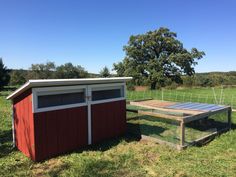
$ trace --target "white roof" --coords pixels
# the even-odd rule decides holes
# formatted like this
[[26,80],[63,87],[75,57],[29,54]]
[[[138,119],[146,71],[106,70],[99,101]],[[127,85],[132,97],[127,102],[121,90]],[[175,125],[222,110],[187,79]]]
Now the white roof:
[[37,87],[57,86],[64,86],[75,85],[94,84],[111,83],[124,82],[132,79],[132,77],[114,77],[110,78],[90,78],[72,79],[52,79],[34,80],[30,80],[20,87],[7,97],[7,99],[12,99],[14,98],[25,91],[30,88]]

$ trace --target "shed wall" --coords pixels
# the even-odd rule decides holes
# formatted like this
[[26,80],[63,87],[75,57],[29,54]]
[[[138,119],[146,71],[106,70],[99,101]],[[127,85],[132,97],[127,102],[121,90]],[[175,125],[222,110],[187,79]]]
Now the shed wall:
[[13,99],[14,119],[14,124],[15,132],[14,130],[15,136],[15,144],[19,150],[23,152],[26,156],[31,157],[34,161],[35,157],[35,151],[34,130],[34,125],[32,109],[32,93],[31,89],[29,89],[17,97]]
[[87,105],[82,107],[74,108],[53,111],[43,112],[34,114],[35,132],[35,139],[36,157],[36,161],[44,160],[44,159],[63,153],[73,150],[80,147],[86,146],[88,142],[88,136],[87,109]]
[[105,103],[91,105],[91,111],[92,131],[92,143],[97,143],[103,140],[121,135],[125,133],[126,129],[126,102],[127,101],[123,100],[122,101],[118,101]]
[[[84,146],[88,145],[88,107],[85,106],[45,112],[33,113],[32,108],[32,90],[30,89],[13,99],[15,136],[15,141],[17,148],[34,161],[40,161],[59,154],[65,153]],[[126,129],[126,103],[125,99],[120,101],[116,101],[91,105],[92,137],[92,144],[97,143],[103,140],[118,136],[125,133]]]

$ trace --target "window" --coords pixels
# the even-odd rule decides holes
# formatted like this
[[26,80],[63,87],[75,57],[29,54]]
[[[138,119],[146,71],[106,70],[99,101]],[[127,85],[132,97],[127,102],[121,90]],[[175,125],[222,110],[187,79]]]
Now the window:
[[92,101],[102,100],[107,99],[117,98],[121,97],[121,93],[120,89],[115,89],[113,90],[107,90],[93,91],[92,94]]
[[124,96],[124,87],[125,86],[122,85],[118,86],[102,87],[96,88],[96,87],[92,89],[92,101],[108,100],[111,99],[123,98]]
[[86,86],[67,86],[61,87],[63,86],[59,87],[51,87],[37,88],[33,88],[33,106],[34,112],[40,112],[56,110],[75,107],[84,106],[87,104],[86,95]]
[[36,88],[32,88],[33,96],[33,113],[50,111],[76,107],[85,106],[89,104],[97,104],[115,101],[121,100],[125,100],[125,83],[112,83],[108,84],[85,85],[67,86],[48,87]]
[[62,94],[48,95],[38,96],[38,108],[43,108],[47,107],[56,106],[72,104],[81,103],[85,102],[85,96],[84,92],[81,92],[77,93],[68,93]]

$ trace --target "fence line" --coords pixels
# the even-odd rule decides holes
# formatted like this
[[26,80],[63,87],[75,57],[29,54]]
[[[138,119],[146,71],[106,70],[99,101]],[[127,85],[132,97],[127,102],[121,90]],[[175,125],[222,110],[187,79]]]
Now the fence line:
[[233,108],[236,109],[236,102],[235,95],[228,95],[224,94],[221,90],[220,96],[219,94],[217,98],[217,95],[213,92],[212,96],[211,94],[202,94],[185,92],[181,92],[165,90],[149,90],[145,91],[127,91],[127,100],[132,100],[151,99],[156,99],[165,101],[184,102],[198,102],[203,103],[220,104],[229,105]]

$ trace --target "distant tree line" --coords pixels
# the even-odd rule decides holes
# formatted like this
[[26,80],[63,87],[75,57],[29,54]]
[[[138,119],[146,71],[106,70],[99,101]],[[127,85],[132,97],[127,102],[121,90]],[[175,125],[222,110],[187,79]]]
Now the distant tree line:
[[100,72],[100,74],[96,74],[90,73],[83,68],[82,66],[78,65],[73,65],[71,62],[67,63],[57,66],[56,66],[54,62],[49,62],[37,64],[32,64],[30,68],[26,70],[27,69],[7,69],[3,62],[2,58],[0,58],[0,89],[4,86],[9,85],[15,86],[24,84],[27,81],[31,79],[60,79],[79,78],[100,77],[109,77],[113,76],[110,72],[108,68],[105,66]]
[[218,72],[200,73],[196,73],[193,77],[183,76],[182,75],[183,81],[183,86],[189,87],[193,87],[197,86],[202,87],[210,87],[224,85],[236,85],[236,71],[231,71],[229,72]]
[[[30,79],[62,79],[71,78],[108,77],[115,77],[119,75],[111,74],[109,69],[105,65],[105,67],[101,69],[99,74],[95,74],[87,72],[81,65],[74,65],[71,63],[67,63],[57,66],[56,66],[54,62],[49,62],[38,64],[32,64],[28,70],[20,69],[7,69],[3,62],[3,61],[0,57],[0,88],[6,85],[10,85],[15,86],[23,84]],[[157,88],[165,87],[170,89],[174,89],[180,86],[189,87],[211,87],[223,85],[236,85],[236,71],[232,71],[230,72],[217,72],[201,73],[197,73],[193,76],[181,75],[182,83],[177,83],[168,78],[163,81],[162,85],[157,84],[156,87]],[[135,85],[149,86],[149,80],[144,78],[143,80],[139,81],[139,84],[134,84],[134,82],[128,82],[128,89],[133,89]]]

